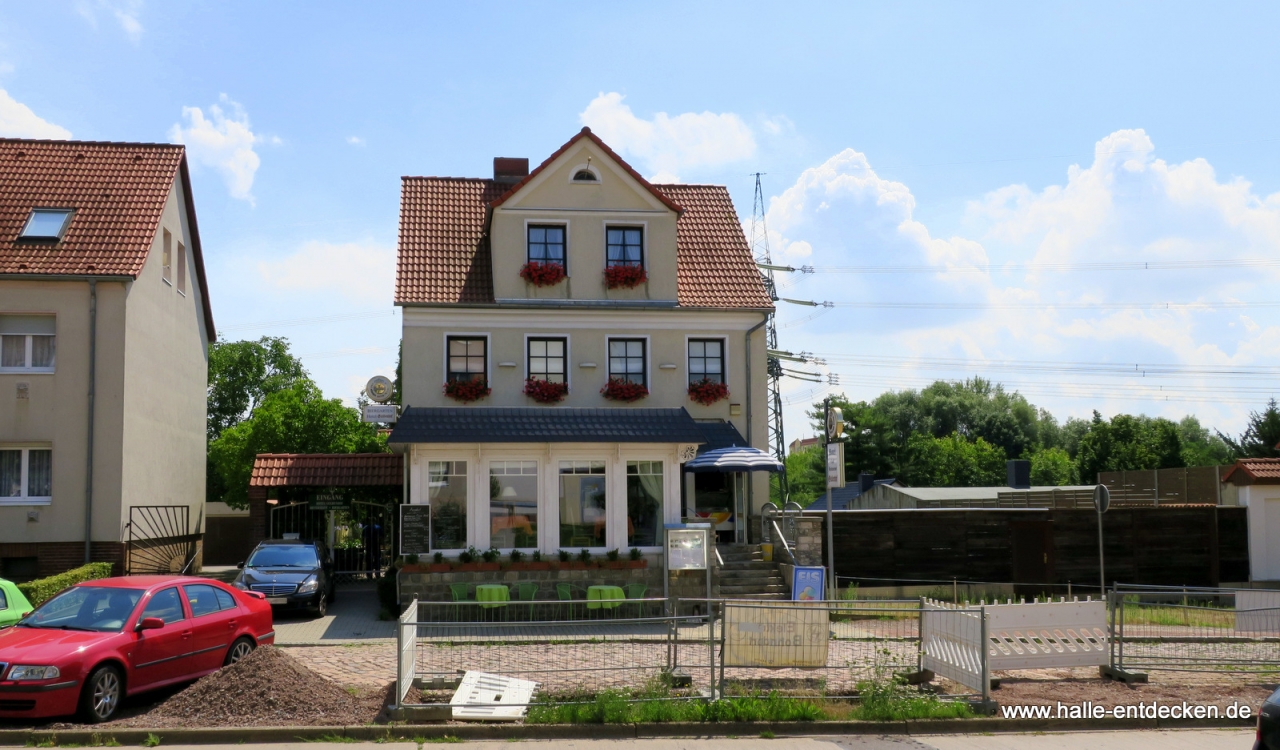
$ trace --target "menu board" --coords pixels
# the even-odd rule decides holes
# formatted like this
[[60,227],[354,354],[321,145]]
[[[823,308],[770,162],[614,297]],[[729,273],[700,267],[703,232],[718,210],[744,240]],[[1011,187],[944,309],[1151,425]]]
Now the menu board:
[[708,532],[704,529],[667,529],[667,548],[668,570],[703,570],[707,568],[707,547],[706,543]]
[[400,508],[400,555],[427,555],[430,550],[430,506],[402,504]]

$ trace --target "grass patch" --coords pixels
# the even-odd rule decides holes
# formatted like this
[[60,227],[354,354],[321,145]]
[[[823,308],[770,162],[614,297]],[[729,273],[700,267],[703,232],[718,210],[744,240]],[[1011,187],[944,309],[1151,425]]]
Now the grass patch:
[[763,730],[759,735],[760,738],[765,739],[773,739],[777,736],[773,732],[768,730]]
[[360,741],[354,738],[332,733],[326,733],[318,737],[309,739],[303,738],[298,738],[305,742],[320,743],[354,743]]
[[160,736],[154,733],[148,733],[147,737],[142,741],[141,746],[149,748],[156,747],[161,744],[161,740]]
[[825,717],[823,707],[813,700],[785,696],[775,693],[734,696],[711,702],[678,696],[655,681],[640,691],[630,692],[613,689],[603,691],[593,697],[581,696],[566,702],[547,701],[530,706],[526,722],[530,724],[615,724],[693,722],[699,723],[781,721],[815,721]]
[[1219,606],[1211,602],[1190,602],[1184,599],[1182,605],[1168,604],[1140,603],[1137,596],[1126,596],[1124,600],[1123,614],[1124,625],[1176,626],[1235,629],[1235,614],[1234,609]]
[[427,738],[420,740],[420,744],[425,743],[447,744],[464,742],[460,737],[451,735],[442,735],[442,736]]
[[56,739],[52,737],[39,738],[41,739],[30,740],[26,743],[26,747],[47,748],[56,747]]
[[860,700],[848,713],[848,718],[869,721],[895,721],[911,719],[952,718],[966,718],[973,715],[966,703],[939,700],[937,696],[921,692],[905,683],[904,679],[894,673],[890,664],[891,652],[886,649],[877,651],[870,678],[856,683],[856,690]]

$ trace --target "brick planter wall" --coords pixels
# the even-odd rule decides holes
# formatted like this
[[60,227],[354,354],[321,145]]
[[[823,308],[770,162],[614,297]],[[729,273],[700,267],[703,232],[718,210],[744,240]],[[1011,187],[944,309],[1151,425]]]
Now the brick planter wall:
[[[416,597],[421,601],[452,602],[451,584],[464,583],[472,585],[490,583],[513,585],[520,583],[534,583],[538,585],[537,600],[553,601],[558,599],[556,584],[567,583],[584,590],[590,585],[617,585],[640,584],[648,586],[645,598],[662,598],[662,571],[655,560],[649,560],[649,567],[628,569],[594,568],[580,569],[522,570],[427,572],[401,572],[399,578],[400,601],[405,603]],[[581,598],[583,593],[575,592]]]

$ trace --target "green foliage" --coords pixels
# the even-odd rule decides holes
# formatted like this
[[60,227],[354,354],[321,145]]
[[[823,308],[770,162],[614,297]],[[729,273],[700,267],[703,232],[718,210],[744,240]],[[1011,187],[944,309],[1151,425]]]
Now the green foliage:
[[607,551],[606,554],[606,560],[613,562],[620,560],[620,554],[619,549],[615,548]]
[[1178,422],[1177,427],[1182,446],[1181,457],[1184,465],[1189,467],[1198,466],[1216,466],[1233,462],[1232,450],[1222,438],[1201,425],[1196,417],[1188,415]]
[[1035,486],[1061,486],[1079,483],[1077,469],[1069,454],[1065,449],[1057,447],[1051,448],[1042,448],[1024,456],[1031,463],[1031,483]]
[[852,713],[851,718],[869,721],[898,721],[910,719],[939,718],[963,718],[972,714],[965,703],[940,701],[935,695],[922,693],[908,686],[900,676],[894,674],[890,666],[891,654],[887,649],[876,650],[871,676],[867,679],[857,682],[856,687],[859,703]]
[[638,561],[642,559],[643,555],[639,548],[635,547],[632,547],[629,552],[629,559],[633,561]]
[[591,553],[587,549],[583,548],[577,555],[577,558],[580,562],[587,563],[591,561],[592,557]]
[[1277,447],[1280,442],[1280,409],[1276,401],[1273,397],[1262,412],[1251,412],[1246,430],[1237,440],[1218,433],[1218,437],[1224,440],[1236,457],[1261,458],[1271,458],[1280,457],[1280,451]]
[[572,702],[559,703],[548,701],[530,706],[526,722],[532,724],[610,724],[700,722],[814,721],[824,717],[822,706],[811,700],[784,696],[774,693],[731,697],[711,702],[695,699],[674,701],[669,691],[652,685],[635,694],[613,689],[606,690],[593,697],[583,696]]
[[1007,479],[1005,453],[979,436],[971,442],[956,432],[948,437],[936,438],[922,434],[912,435],[907,444],[908,460],[901,477],[909,486],[954,487],[1003,485]]
[[309,379],[299,359],[290,354],[288,340],[276,337],[263,337],[257,341],[215,342],[210,347],[209,355],[207,432],[209,442],[214,441],[227,429],[244,420],[270,394],[290,387],[296,382]]
[[1119,414],[1107,422],[1095,411],[1089,432],[1081,440],[1076,460],[1080,479],[1093,483],[1099,472],[1108,471],[1170,468],[1182,466],[1182,446],[1177,425],[1167,419]]
[[495,547],[491,547],[480,554],[484,562],[489,563],[496,562],[500,556],[500,551]]
[[151,748],[161,745],[161,740],[160,736],[154,733],[149,733],[141,743],[142,747]]
[[[825,461],[822,446],[812,446],[789,453],[785,462],[790,495],[790,499],[806,507],[825,492]],[[859,464],[850,462],[852,466]]]
[[304,378],[265,396],[247,419],[227,429],[209,447],[209,460],[226,490],[221,498],[233,507],[246,507],[248,483],[255,456],[260,453],[345,453],[385,451],[385,438],[379,436],[374,425],[362,422],[357,411],[344,405],[337,399],[325,399],[319,388]]
[[563,563],[571,561],[572,557],[572,553],[567,550],[562,549],[557,552],[558,560]]
[[376,587],[376,592],[381,609],[386,612],[398,615],[398,573],[400,568],[398,564],[392,564],[382,577],[377,580]]
[[509,554],[509,558],[512,563],[518,563],[524,560],[525,554],[521,551],[517,549],[513,549]]
[[75,584],[86,581],[110,577],[112,573],[112,563],[97,562],[87,564],[56,575],[23,583],[17,584],[18,588],[33,606],[38,606],[64,589]]

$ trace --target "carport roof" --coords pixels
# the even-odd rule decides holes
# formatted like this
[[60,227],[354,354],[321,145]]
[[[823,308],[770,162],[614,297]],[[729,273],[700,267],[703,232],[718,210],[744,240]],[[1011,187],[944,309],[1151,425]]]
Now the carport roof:
[[403,482],[403,457],[398,454],[358,454],[260,454],[256,456],[249,483],[250,487],[314,486],[401,486]]

